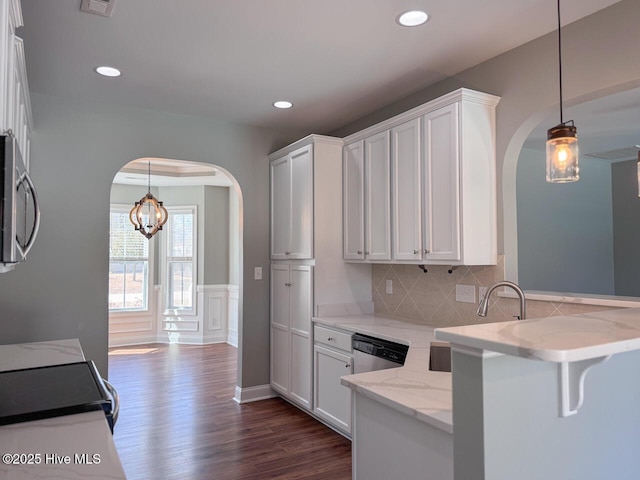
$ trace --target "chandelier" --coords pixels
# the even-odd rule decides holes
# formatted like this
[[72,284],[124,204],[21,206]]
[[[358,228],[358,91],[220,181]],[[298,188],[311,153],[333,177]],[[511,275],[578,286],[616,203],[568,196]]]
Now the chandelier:
[[157,200],[152,194],[150,190],[150,183],[151,177],[150,162],[148,162],[148,193],[138,201],[130,211],[129,218],[136,230],[149,239],[159,231],[167,221],[168,217],[168,213],[162,202]]

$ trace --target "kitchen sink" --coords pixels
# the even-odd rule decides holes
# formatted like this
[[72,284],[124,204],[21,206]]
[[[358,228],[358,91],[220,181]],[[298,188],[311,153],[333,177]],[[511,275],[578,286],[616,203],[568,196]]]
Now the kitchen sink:
[[435,341],[430,343],[429,370],[434,371],[447,372],[451,372],[451,344],[448,342]]

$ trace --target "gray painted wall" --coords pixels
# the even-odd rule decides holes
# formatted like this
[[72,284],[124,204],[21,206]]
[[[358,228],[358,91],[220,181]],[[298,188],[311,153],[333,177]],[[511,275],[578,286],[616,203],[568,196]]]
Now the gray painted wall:
[[205,186],[204,191],[204,240],[203,244],[204,254],[204,276],[203,280],[205,285],[224,284],[229,284],[230,251],[229,247],[230,239],[230,219],[229,188],[221,187]]
[[545,178],[545,152],[523,149],[518,162],[517,185],[518,245],[519,283],[522,288],[533,290],[603,294],[614,295],[613,228],[611,170],[608,162],[584,156],[580,161],[580,181],[568,184],[548,184]]
[[236,125],[221,121],[122,107],[78,103],[32,92],[33,111],[36,124],[32,142],[32,172],[43,205],[41,230],[28,261],[9,274],[0,275],[0,325],[3,344],[79,337],[88,359],[93,359],[102,373],[107,374],[108,316],[107,300],[108,282],[108,216],[112,181],[116,172],[131,160],[146,156],[189,160],[218,165],[232,174],[238,182],[243,193],[244,264],[240,279],[241,293],[248,300],[241,304],[241,350],[238,385],[243,386],[259,385],[269,382],[269,308],[268,281],[252,281],[253,266],[267,267],[269,263],[268,190],[268,153],[298,138],[298,134],[287,134]]
[[612,164],[613,217],[614,237],[615,293],[619,295],[640,297],[640,242],[640,199],[638,195],[637,164],[635,160]]

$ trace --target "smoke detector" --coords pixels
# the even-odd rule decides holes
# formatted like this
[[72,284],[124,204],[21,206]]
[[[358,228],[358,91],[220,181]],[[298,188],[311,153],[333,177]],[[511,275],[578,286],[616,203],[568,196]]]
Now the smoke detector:
[[111,16],[116,0],[82,0],[80,10],[84,12],[89,13],[95,14],[107,17]]

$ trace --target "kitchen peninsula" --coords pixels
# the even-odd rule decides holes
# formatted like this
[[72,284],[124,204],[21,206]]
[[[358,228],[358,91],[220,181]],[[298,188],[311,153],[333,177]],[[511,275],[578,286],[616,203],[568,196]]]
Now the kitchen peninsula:
[[640,436],[640,344],[640,309],[621,309],[587,314],[437,329],[436,338],[452,342],[452,374],[455,480],[512,480],[566,479],[597,480],[612,478],[619,480],[637,479],[640,465],[637,447]]
[[436,329],[435,338],[452,342],[453,374],[428,371],[429,347],[434,335],[430,328],[372,315],[314,318],[315,323],[352,332],[358,332],[410,345],[404,367],[344,376],[341,381],[353,391],[354,418],[352,423],[354,479],[393,473],[398,478],[444,479],[453,477],[457,480],[564,479],[599,480],[604,478],[635,479],[640,468],[636,446],[640,438],[640,383],[635,381],[640,375],[640,309],[621,309],[587,314]]

